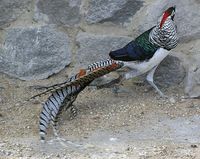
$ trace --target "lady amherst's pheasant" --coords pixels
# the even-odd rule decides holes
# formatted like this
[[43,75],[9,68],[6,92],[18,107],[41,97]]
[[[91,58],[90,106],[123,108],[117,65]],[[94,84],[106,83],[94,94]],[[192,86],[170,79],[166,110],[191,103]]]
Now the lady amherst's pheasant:
[[[122,80],[132,78],[145,73],[148,72],[147,79],[150,84],[156,89],[161,96],[164,96],[162,92],[156,86],[153,81],[153,76],[156,69],[159,64],[169,53],[169,51],[177,46],[177,42],[178,40],[176,28],[174,21],[175,11],[175,7],[169,7],[163,14],[157,26],[153,27],[142,34],[134,40],[121,49],[115,51],[111,51],[109,55],[110,55],[111,59],[109,59],[91,64],[86,69],[81,69],[79,73],[76,74],[63,83],[53,85],[46,88],[46,91],[32,97],[33,98],[46,94],[51,93],[51,94],[43,105],[43,108],[40,115],[39,125],[40,133],[41,140],[44,141],[50,122],[55,130],[54,132],[57,136],[57,122],[62,111],[66,109],[70,109],[74,117],[76,114],[76,110],[73,104],[77,97],[79,93],[93,81],[93,80],[118,69],[122,67],[128,67],[132,70],[125,74],[122,78]],[[137,63],[134,62],[137,61]]]
[[39,125],[41,142],[45,140],[46,133],[50,123],[52,124],[55,136],[59,137],[58,136],[57,129],[58,118],[59,120],[60,115],[63,111],[64,110],[70,109],[71,113],[72,113],[72,117],[75,117],[77,113],[75,108],[73,104],[77,97],[79,93],[83,90],[95,79],[109,73],[118,69],[122,67],[124,62],[120,62],[109,59],[106,60],[97,62],[90,64],[87,68],[83,69],[80,70],[79,73],[75,74],[75,75],[70,77],[67,81],[62,83],[53,85],[48,87],[45,91],[30,98],[33,98],[40,96],[39,97],[45,94],[52,93],[43,105],[43,108],[40,115]]
[[131,70],[132,71],[128,72],[121,77],[121,82],[126,79],[129,79],[138,76],[147,72],[148,72],[146,79],[156,90],[160,95],[160,96],[164,97],[164,95],[158,88],[154,83],[153,77],[155,71],[157,67],[164,58],[171,52],[168,51],[176,47],[178,43],[177,28],[174,21],[175,11],[175,6],[174,6],[167,9],[159,20],[157,25],[146,31],[139,36],[134,40],[129,43],[124,47],[120,49],[113,51],[110,52],[109,56],[114,60],[122,61],[124,62],[124,66],[130,68]]

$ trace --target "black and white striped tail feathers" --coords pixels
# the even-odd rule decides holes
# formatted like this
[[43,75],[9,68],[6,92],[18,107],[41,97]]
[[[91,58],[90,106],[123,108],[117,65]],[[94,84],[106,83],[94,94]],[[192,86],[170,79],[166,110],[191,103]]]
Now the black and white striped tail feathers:
[[77,109],[72,103],[70,110],[71,115],[70,120],[74,119],[77,115]]
[[48,87],[47,87],[45,91],[36,95],[33,96],[29,99],[33,99],[37,97],[40,97],[47,94],[52,93],[56,90],[66,86],[70,85],[70,82],[74,81],[78,78],[79,74],[76,74],[72,76],[68,79],[66,79],[68,80],[61,83],[52,85]]
[[61,89],[57,90],[54,92],[52,94],[43,105],[43,107],[42,111],[40,115],[40,121],[39,125],[40,133],[41,140],[43,141],[45,140],[45,136],[50,123],[54,126],[52,127],[56,127],[58,118],[60,113],[62,113],[63,108],[66,107],[65,109],[69,108],[72,104],[75,101],[76,97],[81,90],[82,89],[84,89],[80,86],[77,86],[74,85],[70,86],[64,87]]
[[86,73],[84,76],[82,76],[74,81],[73,81],[70,83],[82,85],[85,83],[89,83],[88,84],[90,83],[97,78],[101,77],[102,76],[118,69],[122,67],[124,64],[123,62],[115,61],[111,59],[107,59],[107,60],[96,62],[89,65],[88,66]]
[[[80,77],[80,72],[76,74],[75,75],[70,77],[67,81],[47,87],[47,89],[43,92],[33,96],[29,99],[33,99],[37,97],[41,97],[43,95],[50,94],[48,93],[53,93],[54,91],[63,87],[70,86],[72,84],[77,84],[82,85],[82,83],[86,83],[90,81],[91,80],[95,80],[92,78],[98,78],[95,76],[102,76],[105,72],[105,74],[109,73],[109,70],[107,68],[108,66],[112,66],[112,64],[117,64],[117,67],[112,70],[113,71],[117,69],[118,69],[123,66],[123,64],[122,62],[118,62],[111,59],[106,59],[108,60],[105,60],[93,63],[89,65],[88,66],[86,69],[83,69],[86,71],[86,75],[82,77]],[[106,71],[104,72],[102,71],[98,72],[94,72],[98,69],[103,69]],[[100,75],[97,75],[98,74]]]
[[112,65],[113,63],[117,63],[117,62],[111,59],[107,59],[107,60],[100,61],[93,63],[87,66],[89,67],[87,69],[91,72],[92,72],[97,69],[100,68],[106,67]]
[[95,79],[102,76],[123,66],[123,62],[118,62],[111,60],[104,60],[106,61],[102,61],[94,63],[88,66],[87,71],[82,74],[78,73],[78,75],[74,76],[73,76],[72,80],[68,83],[61,87],[57,87],[59,88],[55,90],[54,89],[52,94],[43,105],[43,109],[40,115],[40,126],[39,124],[41,140],[44,141],[47,130],[48,127],[51,122],[54,128],[55,128],[57,124],[57,119],[59,118],[59,114],[63,112],[63,108],[70,108],[71,106],[71,111],[74,115],[76,114],[75,110],[72,105],[79,93]]

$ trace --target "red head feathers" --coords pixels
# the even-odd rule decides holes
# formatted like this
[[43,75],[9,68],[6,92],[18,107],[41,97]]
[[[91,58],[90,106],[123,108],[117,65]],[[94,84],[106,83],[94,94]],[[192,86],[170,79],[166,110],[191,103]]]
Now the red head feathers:
[[160,27],[161,29],[163,25],[169,16],[170,17],[171,17],[172,20],[174,20],[175,12],[175,6],[168,8],[163,14],[162,19],[160,23]]

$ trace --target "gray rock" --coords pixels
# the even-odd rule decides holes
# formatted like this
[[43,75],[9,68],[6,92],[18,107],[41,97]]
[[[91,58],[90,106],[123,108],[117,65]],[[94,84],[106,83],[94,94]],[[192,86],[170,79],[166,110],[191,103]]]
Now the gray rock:
[[114,50],[122,47],[132,40],[132,38],[128,37],[113,36],[103,35],[99,35],[84,33],[79,33],[76,40],[77,44],[79,47],[76,54],[77,66],[80,67],[86,67],[87,65],[97,61],[104,60],[109,57],[108,55],[111,50]]
[[27,8],[31,1],[32,0],[1,0],[0,3],[0,27],[2,27],[17,19],[17,17],[23,13]]
[[122,23],[126,21],[132,16],[142,7],[143,3],[141,0],[112,0],[114,1],[108,0],[91,0],[89,4],[89,9],[86,16],[86,20],[89,24],[101,22],[110,21],[117,23]]
[[141,18],[138,24],[138,26],[136,22],[136,27],[142,32],[148,29],[157,24],[158,20],[158,19],[162,14],[164,10],[171,6],[176,5],[176,14],[175,19],[178,29],[178,33],[180,37],[180,41],[182,42],[186,42],[191,40],[198,39],[200,36],[200,26],[199,28],[200,20],[200,14],[199,10],[200,6],[200,1],[196,0],[170,0],[172,1],[167,0],[159,1],[161,0],[156,0],[150,5],[141,12],[144,12],[145,14],[144,18]]
[[155,73],[154,79],[155,77],[155,83],[161,86],[162,87],[174,86],[180,84],[184,79],[186,75],[186,72],[179,58],[169,55],[164,59],[158,67]]
[[200,58],[200,54],[197,54],[192,57],[191,62],[187,75],[185,85],[185,91],[191,98],[195,98],[200,97],[200,65],[199,60]]
[[51,24],[54,24],[68,26],[72,26],[79,23],[80,19],[80,14],[79,12],[80,8],[81,0],[77,0],[71,1],[73,0],[68,1],[64,0],[37,0],[36,3],[35,9],[35,13],[34,20],[39,21],[44,21]]
[[62,32],[60,32],[55,29],[50,27],[44,26],[45,27],[29,28],[16,28],[8,30],[3,47],[0,51],[0,71],[23,80],[40,79],[46,78],[51,75],[58,72],[71,62],[71,55],[68,36]]

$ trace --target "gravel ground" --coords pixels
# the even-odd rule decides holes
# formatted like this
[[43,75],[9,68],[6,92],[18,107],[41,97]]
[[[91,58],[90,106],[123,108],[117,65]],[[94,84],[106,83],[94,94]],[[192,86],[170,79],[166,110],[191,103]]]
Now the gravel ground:
[[42,107],[40,103],[44,102],[47,96],[41,98],[30,102],[23,102],[29,97],[38,93],[34,90],[29,88],[30,85],[56,83],[53,78],[49,80],[37,82],[24,82],[1,75],[0,86],[5,87],[0,90],[0,158],[43,158],[90,159],[169,159],[174,158],[187,159],[200,158],[200,101],[199,99],[185,99],[183,92],[182,84],[174,87],[162,88],[163,92],[170,97],[167,99],[161,99],[155,91],[146,83],[138,85],[130,81],[126,82],[123,87],[129,89],[129,93],[116,95],[112,93],[111,88],[106,88],[99,90],[95,90],[91,88],[85,89],[79,96],[75,104],[78,109],[78,116],[73,120],[69,120],[69,112],[63,112],[59,125],[60,135],[60,139],[54,138],[51,128],[48,130],[47,141],[45,144],[40,143],[38,132],[38,118]]

